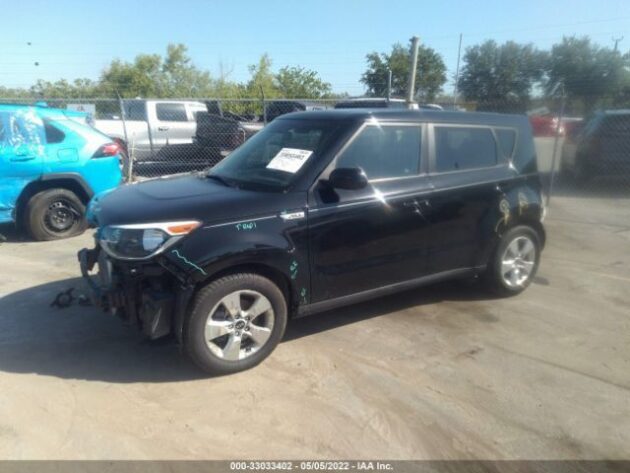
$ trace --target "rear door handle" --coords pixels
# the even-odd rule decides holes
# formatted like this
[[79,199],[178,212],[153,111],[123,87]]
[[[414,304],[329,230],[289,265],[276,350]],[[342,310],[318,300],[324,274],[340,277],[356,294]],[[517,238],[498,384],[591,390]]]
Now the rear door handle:
[[22,162],[34,160],[36,158],[33,156],[19,156],[18,154],[18,156],[11,158],[10,159],[11,162]]
[[167,126],[158,126],[158,131],[168,131],[169,129],[169,127]]
[[424,218],[423,206],[425,201],[419,201],[416,199],[412,199],[414,200],[406,201],[402,204],[406,209],[410,210],[415,214],[423,218],[424,220],[425,216]]

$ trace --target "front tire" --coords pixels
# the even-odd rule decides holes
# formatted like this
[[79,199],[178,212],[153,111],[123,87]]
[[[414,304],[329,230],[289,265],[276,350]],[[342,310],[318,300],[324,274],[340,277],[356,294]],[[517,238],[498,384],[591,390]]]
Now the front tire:
[[194,363],[207,373],[217,375],[234,373],[254,367],[266,358],[274,349],[283,337],[287,321],[287,303],[282,291],[270,280],[257,274],[247,273],[238,273],[217,279],[199,291],[193,302],[192,308],[184,332],[184,348]]
[[27,203],[24,222],[26,229],[32,238],[38,241],[47,241],[65,238],[77,235],[84,232],[88,226],[85,216],[85,206],[75,194],[67,189],[56,188],[42,191],[34,195]]
[[501,239],[495,250],[484,275],[486,286],[492,291],[503,296],[510,296],[518,294],[525,290],[534,278],[538,268],[541,248],[539,235],[534,229],[528,226],[517,226],[507,231]]

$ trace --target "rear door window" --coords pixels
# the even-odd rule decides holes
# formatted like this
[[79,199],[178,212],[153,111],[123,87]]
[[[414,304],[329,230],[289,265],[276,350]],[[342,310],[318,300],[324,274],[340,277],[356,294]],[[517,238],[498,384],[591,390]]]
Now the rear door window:
[[156,111],[158,120],[162,121],[177,122],[184,122],[188,121],[185,105],[184,104],[170,103],[157,103],[156,106]]
[[444,172],[491,167],[497,165],[498,161],[496,140],[490,128],[478,127],[461,127],[435,126],[434,130],[435,142],[435,171]]
[[44,127],[42,121],[31,108],[26,108],[0,114],[0,155],[7,153],[12,154],[17,153],[22,155],[35,156],[40,156],[44,150],[45,140]]
[[146,113],[146,102],[142,101],[133,100],[133,101],[124,101],[125,117],[126,120],[137,121],[146,121],[147,118]]

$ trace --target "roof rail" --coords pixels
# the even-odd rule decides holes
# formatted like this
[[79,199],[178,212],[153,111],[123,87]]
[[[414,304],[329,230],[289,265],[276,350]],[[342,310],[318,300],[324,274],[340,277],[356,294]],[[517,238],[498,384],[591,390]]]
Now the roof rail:
[[4,101],[0,100],[0,105],[7,105],[24,106],[28,106],[45,108],[49,108],[49,105],[45,102],[39,101],[35,102],[9,101]]

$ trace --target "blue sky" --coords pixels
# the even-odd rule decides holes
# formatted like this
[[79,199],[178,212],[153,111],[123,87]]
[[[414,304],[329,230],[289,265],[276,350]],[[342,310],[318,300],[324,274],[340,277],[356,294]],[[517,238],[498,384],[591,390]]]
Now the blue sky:
[[0,85],[12,87],[31,85],[38,78],[49,80],[83,77],[97,78],[101,70],[114,58],[130,60],[138,53],[163,53],[168,43],[185,43],[196,65],[217,75],[222,66],[232,80],[244,80],[248,77],[247,66],[255,62],[265,52],[271,56],[275,69],[288,65],[298,65],[317,70],[339,92],[346,91],[356,96],[364,90],[359,79],[365,67],[365,55],[373,50],[386,51],[397,41],[406,43],[411,36],[418,35],[422,42],[442,54],[451,76],[455,70],[459,33],[463,34],[463,47],[489,39],[531,42],[545,49],[565,35],[588,35],[600,44],[612,46],[612,37],[626,36],[619,46],[622,51],[630,50],[630,0],[530,0],[526,1],[386,0],[217,0],[213,1],[173,0],[136,1],[132,0],[87,1],[71,0],[0,0],[1,23],[0,34]]

